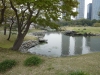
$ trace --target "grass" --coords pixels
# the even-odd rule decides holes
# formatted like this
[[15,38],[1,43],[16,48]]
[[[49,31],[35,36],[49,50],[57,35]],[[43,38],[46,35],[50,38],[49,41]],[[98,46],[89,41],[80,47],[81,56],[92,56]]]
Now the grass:
[[[8,32],[7,31],[7,35],[3,35],[3,28],[1,26],[0,31],[0,47],[5,48],[11,48],[12,47],[15,40],[17,36],[16,34],[11,35],[11,39],[9,41],[7,40],[8,36]],[[25,41],[28,40],[37,40],[37,37],[33,36],[34,35],[27,34],[24,39]],[[30,29],[28,33],[33,32],[38,32],[39,31],[40,33],[41,30],[34,29]]]
[[[36,66],[27,67],[23,65],[24,61],[25,60],[29,57],[31,57],[34,55],[30,54],[25,54],[15,51],[11,51],[13,50],[5,49],[11,47],[14,41],[16,36],[14,34],[11,38],[13,39],[9,41],[6,40],[7,36],[5,37],[1,32],[0,35],[0,47],[4,47],[2,48],[0,48],[0,62],[1,62],[7,59],[13,59],[17,61],[18,62],[17,66],[16,66],[4,73],[5,74],[0,73],[0,75],[67,75],[71,72],[79,71],[79,70],[90,74],[91,75],[100,75],[100,52],[96,53],[87,54],[78,56],[76,56],[62,57],[56,58],[41,56],[37,56],[40,58],[45,60],[44,64],[43,62],[42,65]],[[79,29],[79,27],[74,27],[69,29],[74,29],[76,28],[76,30]],[[95,27],[93,31],[96,32],[97,32],[96,28]],[[29,35],[29,38],[28,37],[27,38],[33,39],[33,38],[30,38],[30,37]],[[80,28],[81,29],[79,30],[83,30],[83,28]],[[99,28],[98,29],[97,27],[98,31],[100,31]],[[85,29],[88,30],[88,28]],[[26,40],[27,40],[27,39],[24,39]]]
[[33,56],[28,58],[24,61],[24,65],[27,66],[38,66],[41,62],[42,64],[42,59],[37,56]]
[[39,32],[44,31],[44,30],[32,28],[32,30],[31,28],[28,32],[30,33],[31,32]]
[[12,68],[12,67],[16,65],[16,61],[14,60],[9,60],[7,59],[3,61],[0,63],[0,72],[2,73],[3,71],[3,73]]
[[[0,47],[5,48],[11,48],[12,47],[15,40],[17,36],[16,35],[12,35],[10,40],[9,41],[7,40],[8,36],[9,35],[3,35],[2,31],[1,33],[0,31]],[[25,36],[24,40],[31,40],[29,39],[33,40],[36,40],[37,38],[36,37],[31,35],[26,35],[28,36]]]
[[[91,75],[100,75],[100,52],[96,53],[89,54],[77,56],[62,57],[56,58],[52,58],[51,56],[51,58],[43,56],[37,56],[40,57],[40,58],[45,60],[45,62],[38,66],[25,67],[23,64],[25,59],[26,60],[28,57],[32,57],[34,55],[30,54],[25,54],[18,52],[5,49],[0,49],[0,62],[1,62],[6,59],[14,59],[18,62],[17,66],[13,67],[14,68],[10,70],[3,74],[4,75],[67,75],[71,72],[77,71],[79,70],[90,74]],[[2,75],[1,73],[0,75]]]
[[60,29],[65,30],[73,30],[83,33],[81,32],[86,33],[84,32],[91,33],[89,32],[96,34],[100,34],[100,27],[63,27]]
[[82,71],[74,71],[76,72],[72,72],[67,75],[90,75]]
[[0,47],[4,48],[8,48],[12,47],[13,44],[15,40],[16,36],[17,35],[14,35],[12,36],[10,41],[7,40],[8,35],[3,35],[1,32],[0,34]]

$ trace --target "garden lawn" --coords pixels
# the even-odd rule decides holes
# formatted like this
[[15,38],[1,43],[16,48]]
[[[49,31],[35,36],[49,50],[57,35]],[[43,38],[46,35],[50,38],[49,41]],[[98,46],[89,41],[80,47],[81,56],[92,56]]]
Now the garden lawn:
[[81,32],[85,33],[84,32],[90,33],[90,32],[94,34],[100,34],[100,27],[71,27],[63,26],[65,27],[61,27],[61,29],[66,31],[67,30],[72,30],[77,31],[83,33]]
[[82,71],[90,74],[91,75],[100,75],[100,52],[96,53],[81,55],[76,56],[60,57],[56,58],[52,57],[38,56],[44,60],[44,62],[38,66],[34,66],[28,67],[24,66],[24,61],[27,60],[25,59],[34,55],[30,54],[26,54],[14,51],[13,51],[6,49],[0,49],[0,62],[4,61],[6,59],[10,59],[14,60],[13,59],[17,61],[17,65],[11,69],[6,72],[2,74],[2,72],[0,75],[68,75],[68,73],[75,71]]

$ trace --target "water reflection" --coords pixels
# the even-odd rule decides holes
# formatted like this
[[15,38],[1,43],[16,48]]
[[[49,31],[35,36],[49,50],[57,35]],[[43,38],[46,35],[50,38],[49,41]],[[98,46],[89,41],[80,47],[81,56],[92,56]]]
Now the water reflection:
[[61,41],[62,41],[61,47],[62,49],[62,54],[60,55],[65,56],[69,55],[69,39],[70,37],[68,35],[66,39],[66,35],[62,35]]
[[75,37],[70,36],[69,47],[69,55],[74,55],[75,51]]
[[52,34],[49,33],[45,35],[44,39],[47,39],[48,41],[48,43],[46,44],[39,45],[30,49],[29,48],[29,52],[36,54],[48,56],[52,56],[57,57],[61,56],[61,34],[54,33]]
[[85,37],[83,37],[82,44],[82,54],[85,54],[90,52],[90,47],[88,46],[90,46],[89,42],[91,41],[86,39],[89,39]]
[[48,43],[46,44],[39,45],[33,48],[29,49],[29,52],[43,55],[57,57],[64,56],[75,55],[84,54],[92,52],[100,51],[100,37],[83,37],[85,36],[81,37],[77,37],[67,36],[60,33],[61,34],[53,33],[48,33],[50,34],[46,34],[44,38],[45,39],[49,40],[48,41]]

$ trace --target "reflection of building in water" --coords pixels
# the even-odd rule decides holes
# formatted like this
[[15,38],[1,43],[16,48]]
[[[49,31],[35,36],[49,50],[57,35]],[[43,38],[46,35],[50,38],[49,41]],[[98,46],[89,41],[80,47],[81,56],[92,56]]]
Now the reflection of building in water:
[[90,38],[88,37],[83,37],[82,42],[82,54],[85,54],[90,52]]
[[76,37],[75,40],[75,54],[82,54],[82,37]]
[[99,51],[100,51],[100,37],[93,37],[92,36],[91,40],[90,44],[91,42],[90,48],[91,46],[91,50],[92,52]]
[[75,37],[70,36],[72,37],[70,37],[69,48],[69,55],[74,55],[75,49]]
[[87,46],[91,47],[90,46],[91,37],[89,35],[87,38],[86,36]]
[[62,35],[62,54],[60,55],[65,56],[69,55],[69,37],[71,36]]

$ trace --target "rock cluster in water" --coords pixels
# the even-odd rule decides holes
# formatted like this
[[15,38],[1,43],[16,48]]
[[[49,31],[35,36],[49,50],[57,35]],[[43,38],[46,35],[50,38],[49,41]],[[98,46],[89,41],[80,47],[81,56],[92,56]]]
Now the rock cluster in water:
[[67,31],[63,34],[70,36],[100,36],[100,34],[94,34],[90,32],[91,33],[85,33],[87,32],[83,33],[79,33],[75,31]]

